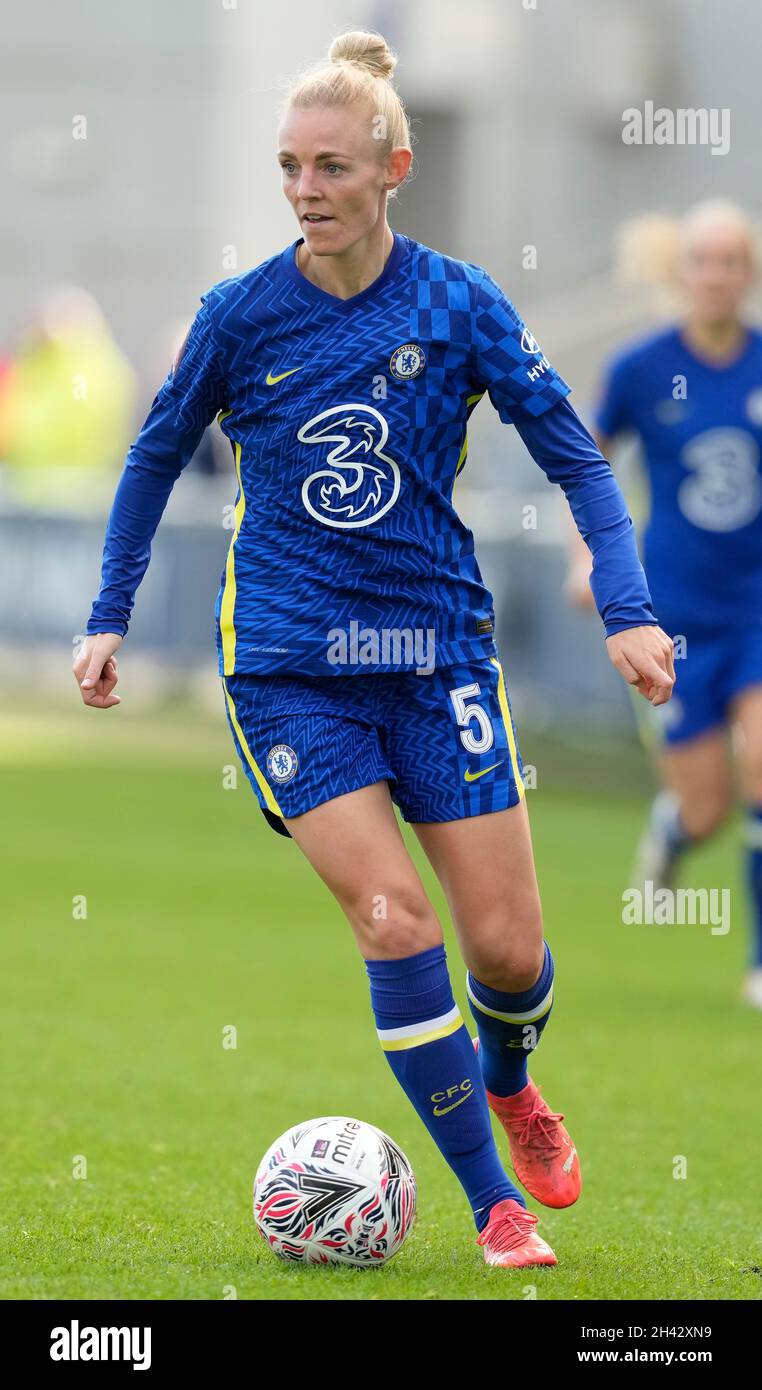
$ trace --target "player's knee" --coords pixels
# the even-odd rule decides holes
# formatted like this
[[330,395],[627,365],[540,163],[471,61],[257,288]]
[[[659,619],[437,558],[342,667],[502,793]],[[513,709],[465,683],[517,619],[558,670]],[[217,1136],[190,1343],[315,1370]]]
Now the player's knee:
[[541,932],[529,931],[525,940],[512,940],[508,942],[497,940],[483,942],[470,952],[469,969],[476,979],[488,987],[510,993],[521,992],[532,987],[540,976],[544,963],[544,945]]
[[355,896],[350,904],[345,904],[345,910],[353,926],[361,951],[366,958],[400,959],[414,955],[441,943],[442,933],[436,914],[422,890],[404,886],[373,894],[364,892]]

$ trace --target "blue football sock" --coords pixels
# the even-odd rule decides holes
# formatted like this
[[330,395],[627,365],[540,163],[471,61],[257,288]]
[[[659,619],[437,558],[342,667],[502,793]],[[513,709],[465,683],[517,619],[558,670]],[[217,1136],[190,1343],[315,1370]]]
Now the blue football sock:
[[443,944],[399,960],[366,960],[372,1003],[379,1038],[393,1072],[444,1157],[466,1192],[478,1230],[484,1229],[492,1206],[508,1197],[527,1205],[505,1172],[493,1138],[490,1115],[480,1068],[467,1028],[453,997]]
[[751,936],[749,952],[749,965],[753,968],[762,967],[762,805],[751,805],[747,807],[744,823],[744,836],[746,847],[746,877],[750,897],[751,919]]
[[528,1057],[537,1045],[541,1034],[549,1018],[553,1003],[554,962],[546,942],[544,964],[539,978],[530,989],[517,993],[502,992],[480,983],[469,971],[467,975],[467,990],[472,1014],[476,1020],[479,1038],[479,1054],[486,1091],[501,1097],[518,1094],[528,1083]]

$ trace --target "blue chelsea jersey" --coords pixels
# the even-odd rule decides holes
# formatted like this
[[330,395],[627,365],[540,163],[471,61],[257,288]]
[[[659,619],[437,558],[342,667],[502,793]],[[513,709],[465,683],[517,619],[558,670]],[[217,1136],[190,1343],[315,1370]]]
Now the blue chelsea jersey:
[[398,233],[381,276],[362,292],[343,301],[312,284],[296,267],[297,242],[252,271],[216,285],[205,295],[177,365],[157,398],[157,409],[178,396],[189,419],[206,420],[213,406],[234,451],[238,487],[233,533],[215,609],[220,674],[284,669],[318,673],[396,669],[402,664],[420,665],[420,643],[434,643],[436,667],[495,652],[493,602],[478,571],[472,535],[452,505],[453,484],[467,457],[467,417],[486,391],[505,422],[532,421],[569,392],[508,300],[484,269],[446,257]]
[[733,362],[720,366],[701,359],[687,346],[678,327],[670,327],[620,352],[609,364],[596,422],[602,436],[631,430],[640,437],[650,486],[650,512],[643,539],[644,566],[655,609],[670,632],[696,628],[725,631],[728,627],[762,623],[762,479],[759,460],[762,447],[762,333],[748,328],[743,347]]
[[215,415],[232,445],[237,482],[234,528],[215,606],[220,675],[284,670],[319,674],[437,668],[495,654],[493,601],[479,574],[473,538],[452,504],[454,481],[467,460],[467,418],[486,392],[505,423],[512,423],[550,481],[562,485],[579,528],[594,553],[593,588],[607,634],[656,620],[632,537],[632,524],[610,468],[565,398],[570,393],[497,283],[484,271],[395,233],[391,252],[377,281],[345,301],[318,288],[299,271],[295,258],[300,241],[243,275],[220,282],[203,295],[200,309],[127,457],[106,528],[101,583],[86,632],[127,632],[137,589],[150,559],[151,542],[172,488]]

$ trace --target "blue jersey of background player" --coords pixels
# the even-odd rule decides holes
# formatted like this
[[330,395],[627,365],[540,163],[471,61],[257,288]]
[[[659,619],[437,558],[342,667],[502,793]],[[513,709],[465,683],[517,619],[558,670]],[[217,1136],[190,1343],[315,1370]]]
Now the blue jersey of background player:
[[[472,537],[451,505],[453,482],[465,458],[467,415],[485,392],[567,497],[596,558],[593,580],[611,657],[623,675],[656,704],[670,698],[672,643],[656,623],[624,502],[608,466],[565,398],[567,390],[504,295],[486,273],[390,231],[386,199],[407,177],[412,155],[406,115],[390,80],[395,62],[381,36],[359,32],[335,40],[328,64],[305,76],[290,92],[279,134],[283,188],[303,230],[300,240],[252,272],[213,286],[129,456],[107,530],[102,585],[75,670],[89,703],[113,704],[114,662],[155,529],[173,482],[215,412],[234,445],[238,486],[234,531],[217,603],[219,658],[228,716],[241,760],[263,808],[283,823],[347,915],[366,963],[379,1041],[398,1081],[465,1190],[488,1264],[509,1266],[556,1263],[493,1143],[488,1103],[502,1120],[519,1178],[538,1199],[559,1208],[575,1201],[581,1189],[579,1158],[559,1113],[552,1112],[527,1072],[527,1056],[548,1022],[553,1000],[554,960],[544,939],[517,744],[503,672],[494,647],[492,602],[475,563]],[[391,797],[414,828],[447,891],[468,967],[468,994],[480,1036],[478,1058],[453,996],[439,923],[399,831]],[[304,1210],[292,1206],[271,1231],[273,1242],[302,1239]],[[421,633],[425,645],[406,649],[404,632]]]
[[[596,418],[597,434],[606,439],[630,430],[639,436],[650,489],[650,509],[643,535],[643,558],[651,595],[660,620],[672,636],[686,631],[718,636],[762,624],[762,333],[748,326],[727,359],[709,360],[687,341],[681,324],[653,334],[619,353],[610,364]],[[672,726],[679,727],[675,697],[669,707]]]
[[742,318],[742,305],[755,269],[754,239],[747,218],[733,205],[711,201],[692,210],[673,234],[673,244],[653,246],[654,265],[677,271],[685,307],[679,322],[619,352],[607,368],[596,417],[597,438],[605,453],[614,436],[629,432],[638,436],[650,487],[650,511],[643,538],[644,566],[659,618],[676,643],[676,684],[672,701],[652,714],[664,741],[657,754],[664,790],[654,803],[635,866],[636,881],[670,886],[681,853],[719,827],[734,801],[726,731],[733,724],[742,734],[735,742],[741,794],[745,804],[746,870],[752,905],[751,957],[742,993],[753,1006],[762,1007],[762,472],[762,334]]

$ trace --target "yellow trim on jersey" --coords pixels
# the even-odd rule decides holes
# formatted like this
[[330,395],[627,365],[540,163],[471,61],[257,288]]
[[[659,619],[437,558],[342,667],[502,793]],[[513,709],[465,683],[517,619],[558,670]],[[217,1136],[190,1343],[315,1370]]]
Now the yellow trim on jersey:
[[384,1051],[406,1050],[436,1041],[450,1035],[463,1026],[463,1018],[459,1013],[457,1018],[439,1028],[423,1033],[412,1034],[404,1038],[394,1039],[385,1039],[380,1037],[381,1045]]
[[516,746],[502,665],[496,657],[490,657],[491,662],[499,672],[498,691],[498,698],[508,741],[510,758],[514,776],[519,792],[519,801],[523,798],[526,790],[520,773]]
[[[468,445],[467,424],[466,431],[462,448],[456,468],[456,478],[464,466],[466,461],[468,450]],[[472,409],[482,398],[485,392],[480,392],[468,397],[466,402],[468,410],[467,421]]]
[[270,787],[252,755],[242,729],[237,718],[234,702],[223,677],[223,685],[233,726],[239,741],[264,797],[269,810],[282,818],[282,813],[274,797]]
[[239,491],[234,513],[235,525],[227,555],[225,577],[220,612],[220,627],[223,656],[223,671],[226,676],[235,672],[236,635],[234,619],[236,592],[235,559],[234,548],[244,516],[246,503],[241,476],[241,445],[237,440],[234,444],[235,465]]

